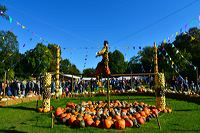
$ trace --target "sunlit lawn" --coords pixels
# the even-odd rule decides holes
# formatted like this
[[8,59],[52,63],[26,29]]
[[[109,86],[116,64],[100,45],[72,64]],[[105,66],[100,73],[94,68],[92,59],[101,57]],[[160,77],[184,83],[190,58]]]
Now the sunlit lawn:
[[[160,114],[159,119],[161,125],[161,129],[160,131],[157,125],[156,119],[154,119],[139,128],[127,128],[124,130],[108,129],[110,130],[101,129],[99,128],[89,127],[82,129],[73,129],[64,125],[60,124],[55,124],[53,129],[51,129],[51,117],[50,112],[46,114],[35,112],[36,102],[25,103],[14,106],[5,107],[0,109],[0,132],[35,132],[39,133],[44,132],[85,132],[89,133],[96,132],[94,133],[101,132],[139,132],[143,132],[147,133],[152,132],[200,132],[200,105],[183,101],[178,101],[173,99],[167,99],[167,104],[173,108],[173,113],[169,114]],[[54,100],[50,101],[52,106],[56,107],[60,106],[65,107],[66,101],[70,101],[78,103],[82,101],[95,100],[95,101],[102,100],[106,99],[106,97],[94,97],[90,98],[83,97],[81,98],[69,98]],[[145,96],[131,96],[129,100],[132,101],[142,101],[150,104],[154,104],[156,98]],[[119,99],[128,101],[128,97],[124,96],[114,96],[110,99]],[[41,104],[41,101],[38,103]]]

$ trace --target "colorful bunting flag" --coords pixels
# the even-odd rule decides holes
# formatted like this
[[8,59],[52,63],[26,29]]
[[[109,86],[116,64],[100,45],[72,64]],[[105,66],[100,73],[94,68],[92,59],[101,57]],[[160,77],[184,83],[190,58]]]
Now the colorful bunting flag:
[[21,25],[19,22],[15,23],[19,26]]
[[170,37],[168,37],[168,43],[170,43]]
[[166,43],[166,39],[164,39],[164,43]]
[[195,40],[195,37],[191,36],[191,41]]
[[9,16],[9,21],[11,24],[13,20],[12,17]]

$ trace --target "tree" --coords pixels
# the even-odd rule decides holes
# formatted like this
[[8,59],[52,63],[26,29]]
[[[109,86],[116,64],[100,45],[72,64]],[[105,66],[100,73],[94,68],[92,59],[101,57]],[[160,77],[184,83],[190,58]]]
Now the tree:
[[126,64],[124,60],[124,56],[119,50],[115,50],[112,54],[112,52],[109,52],[109,65],[111,72],[111,74],[123,74],[125,71],[127,67],[127,62]]
[[87,68],[83,70],[83,76],[90,77],[94,77],[96,72],[97,71],[93,68]]
[[142,69],[142,65],[140,61],[140,56],[133,56],[128,63],[128,67],[127,68],[126,73],[130,74],[131,73],[141,73],[142,71],[141,67]]
[[1,60],[0,69],[0,75],[4,75],[3,73],[6,71],[13,69],[14,69],[13,64],[15,64],[17,60],[16,56],[19,52],[19,45],[17,39],[18,38],[14,35],[15,34],[9,31],[0,31],[0,62]]
[[29,70],[29,74],[30,72],[32,76],[39,76],[39,75],[48,71],[50,67],[50,64],[53,58],[52,59],[52,54],[48,48],[49,47],[47,47],[41,43],[38,43],[36,47],[33,49],[27,52],[26,53],[26,57],[28,65],[29,66],[30,66]]
[[80,71],[77,69],[76,65],[72,64],[69,68],[69,73],[73,75],[80,75]]
[[143,72],[152,72],[153,70],[153,47],[144,47],[143,50],[139,51],[138,54],[140,56],[140,60],[142,64],[141,68]]
[[7,9],[6,6],[2,5],[0,5],[0,16],[1,16],[6,19],[8,20],[9,18],[7,14],[6,13]]
[[71,65],[70,61],[67,59],[63,59],[65,60],[61,60],[60,65],[61,66],[60,69],[62,70],[59,70],[63,73],[68,74],[69,72],[69,68],[70,70]]

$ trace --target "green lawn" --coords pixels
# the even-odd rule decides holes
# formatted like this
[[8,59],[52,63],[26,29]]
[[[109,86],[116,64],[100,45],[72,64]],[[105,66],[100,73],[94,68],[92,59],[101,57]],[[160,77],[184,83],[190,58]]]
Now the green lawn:
[[[185,132],[183,133],[190,132],[200,132],[200,105],[183,101],[179,101],[172,99],[167,99],[167,104],[173,108],[173,113],[169,114],[160,114],[159,119],[162,128],[160,131],[157,125],[156,119],[151,120],[151,121],[146,123],[139,128],[127,128],[124,130],[108,129],[108,130],[97,128],[89,127],[82,129],[73,129],[61,124],[56,124],[53,129],[50,128],[51,124],[51,117],[50,113],[46,114],[41,113],[37,113],[35,110],[36,102],[27,103],[19,104],[19,105],[0,108],[0,132],[35,132],[39,133],[46,132],[74,132],[72,133],[79,132],[91,133],[104,132],[115,132],[119,133],[124,132],[152,132]],[[78,103],[82,101],[94,100],[96,101],[101,100],[106,98],[104,97],[93,97],[91,98],[70,98],[54,100],[51,101],[51,104],[56,107],[60,106],[65,107],[66,101],[70,101]],[[150,104],[154,104],[155,97],[142,96],[131,96],[129,100],[132,101],[142,101]],[[128,101],[128,97],[124,96],[114,96],[110,99],[119,99]],[[38,103],[41,104],[41,101]]]

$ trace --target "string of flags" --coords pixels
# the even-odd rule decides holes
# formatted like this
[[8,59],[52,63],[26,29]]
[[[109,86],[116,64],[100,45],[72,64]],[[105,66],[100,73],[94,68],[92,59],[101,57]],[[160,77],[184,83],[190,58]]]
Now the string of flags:
[[88,55],[88,48],[86,46],[85,50],[86,48],[86,55],[85,56],[83,69],[85,69],[87,61]]
[[170,66],[179,76],[180,77],[184,80],[180,73],[179,74],[180,70],[178,67],[169,55],[165,49],[165,56],[163,52],[160,52],[158,53],[164,55],[162,56],[166,58],[163,59],[166,59],[167,64],[172,64]]
[[175,50],[176,55],[177,54],[181,54],[180,55],[185,61],[185,62],[191,66],[193,66],[194,70],[197,70],[197,66],[194,65],[184,57],[181,53],[180,51],[179,53],[179,51],[172,42],[172,46],[171,44],[172,48],[176,49]]
[[[168,37],[168,42],[165,38],[163,41],[165,43],[169,42],[167,43],[170,44],[170,43],[173,38],[173,37],[179,36],[177,35],[184,34],[188,34],[186,31],[186,30],[188,26],[188,25],[192,25],[191,24],[187,24],[184,26],[185,30],[183,33],[182,29],[184,28],[180,28],[180,32],[176,31],[178,32],[175,33],[176,36],[174,36],[174,34],[173,33],[172,35]],[[175,50],[175,54],[180,54],[180,55],[185,61],[185,62],[191,66],[193,66],[194,70],[197,70],[198,68],[198,67],[194,65],[184,57],[181,53],[175,46],[172,42],[171,45],[171,47]],[[194,24],[195,20],[198,20],[196,21],[198,26],[200,26],[200,16],[199,14],[198,19],[194,19],[190,22],[193,24]],[[195,40],[195,38],[194,37],[190,35],[191,36],[191,40]],[[163,50],[165,50],[164,47]],[[166,54],[167,56],[167,53]]]
[[[197,25],[200,26],[200,15],[199,15],[196,20],[196,16],[190,23],[184,25],[184,26],[180,28],[180,31],[177,31],[168,37],[167,36],[167,40],[166,37],[163,42],[166,43],[170,43],[174,38],[182,33],[186,33],[187,28],[193,26],[197,21]],[[25,30],[30,33],[31,33],[30,41],[32,41],[34,37],[37,37],[41,42],[45,43],[49,43],[49,41],[48,41],[34,32],[29,29],[29,28],[18,21],[15,21],[12,16],[8,16],[8,18],[10,24],[14,23],[23,30]],[[141,46],[137,46],[129,45],[130,46],[119,47],[120,49],[131,50],[141,50],[142,48]],[[174,53],[179,54],[180,54],[181,57],[185,59],[187,63],[194,67],[194,70],[197,70],[197,67],[195,66],[184,57],[178,50],[174,45],[173,43],[172,46],[177,51]],[[68,50],[72,55],[72,51],[75,50],[85,49],[85,47],[73,48],[65,47],[61,48],[64,50]],[[96,49],[99,47],[86,47],[88,53],[89,48],[90,49]],[[86,63],[88,55],[86,53],[85,57],[84,68],[86,65]],[[0,16],[7,16],[3,11],[0,11]],[[115,45],[114,48],[111,44],[110,48],[112,48],[117,49],[117,48]],[[22,45],[23,49],[26,45],[26,43],[25,43]],[[3,35],[2,37],[3,41],[5,38]],[[192,39],[195,39],[193,36]],[[170,59],[169,57],[170,61],[171,61],[171,56]]]
[[[43,43],[49,43],[49,41],[48,41],[42,37],[37,34],[37,33],[32,31],[26,26],[21,23],[22,22],[17,21],[10,16],[8,16],[8,19],[10,24],[14,23],[20,28],[23,30],[25,30],[31,34],[33,36],[28,40],[32,41],[34,37],[37,37],[39,41],[41,41]],[[137,46],[139,47],[128,45],[130,46],[120,47],[118,48],[122,49],[129,50],[133,49],[131,50],[137,50],[135,49],[141,50],[142,48],[141,46]],[[85,47],[72,48],[70,47],[64,47],[61,49],[70,51],[75,50],[85,49]],[[98,49],[98,47],[87,47],[88,50],[91,49],[89,50],[94,49]],[[6,14],[2,11],[0,11],[0,16],[6,16]],[[110,48],[113,48],[117,49],[116,45],[114,48],[114,46],[110,46]],[[26,45],[25,42],[22,46],[23,47],[27,46]],[[3,41],[5,38],[6,37],[2,37]]]

